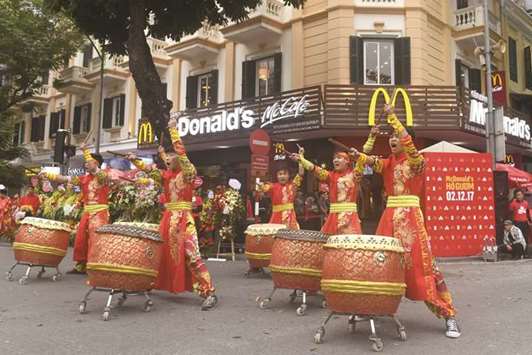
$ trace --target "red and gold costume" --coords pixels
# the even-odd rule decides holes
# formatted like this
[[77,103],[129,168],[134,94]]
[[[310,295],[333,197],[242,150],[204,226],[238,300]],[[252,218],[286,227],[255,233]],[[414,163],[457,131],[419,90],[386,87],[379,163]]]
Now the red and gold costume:
[[[108,198],[110,191],[110,180],[105,171],[99,170],[93,174],[89,173],[83,176],[75,176],[70,179],[70,183],[79,186],[81,190],[81,201],[83,205],[83,210],[75,238],[73,259],[77,264],[77,266],[86,264],[89,247],[90,238],[100,226],[105,225],[109,223],[109,213]],[[84,150],[83,153],[85,161],[93,160],[89,150]],[[49,179],[53,181],[57,177],[52,174],[47,174]],[[79,271],[85,267],[83,265]]]
[[11,199],[7,196],[0,194],[0,236],[8,233],[12,231],[15,225],[14,220],[12,214],[12,204]]
[[[420,199],[423,187],[424,158],[416,149],[410,135],[406,135],[399,140],[404,150],[399,154],[394,154],[385,159],[374,158],[374,170],[383,175],[385,192],[387,196],[387,205],[379,223],[376,235],[392,236],[400,239],[405,250],[406,280],[407,288],[406,295],[409,299],[425,301],[429,308],[439,317],[449,318],[454,317],[455,311],[450,293],[447,288],[442,275],[436,265],[430,249],[430,240],[424,224],[424,219],[420,206]],[[405,129],[393,113],[388,119],[398,133]],[[363,164],[368,157],[362,154],[359,160]]]
[[[186,291],[195,291],[204,298],[214,293],[214,287],[209,273],[201,258],[195,224],[192,212],[193,185],[193,181],[196,176],[196,169],[189,160],[176,128],[171,128],[170,132],[174,148],[178,156],[179,170],[152,170],[159,174],[162,182],[165,208],[160,226],[160,233],[164,242],[162,257],[155,289],[165,290],[174,293]],[[139,159],[133,162],[140,169],[145,169],[144,164]]]
[[31,215],[36,215],[37,212],[40,206],[40,199],[34,192],[26,194],[19,199],[20,210],[22,211],[31,213]]
[[[357,200],[358,186],[361,175],[361,170],[358,165],[354,168],[349,168],[342,172],[336,171],[328,171],[320,167],[316,166],[301,156],[301,163],[305,169],[310,171],[322,182],[327,183],[329,188],[330,208],[329,213],[323,226],[321,232],[328,234],[357,234],[361,233],[361,226],[359,217],[357,211]],[[350,157],[347,153],[339,152],[335,154],[340,156],[348,161],[352,161]]]
[[297,191],[302,186],[303,179],[301,175],[296,175],[293,180],[285,184],[282,184],[278,182],[274,183],[266,183],[258,187],[260,191],[267,194],[271,198],[272,204],[272,214],[269,223],[286,225],[288,229],[300,229],[299,225],[297,221],[294,205],[295,196]]

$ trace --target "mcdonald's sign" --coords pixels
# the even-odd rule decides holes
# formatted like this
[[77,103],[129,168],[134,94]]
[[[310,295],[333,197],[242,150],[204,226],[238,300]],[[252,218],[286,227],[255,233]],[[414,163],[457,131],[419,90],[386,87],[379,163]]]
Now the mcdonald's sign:
[[495,105],[500,106],[506,106],[506,101],[505,78],[505,71],[498,71],[493,73],[492,72],[491,81],[492,85],[493,99]]
[[398,97],[401,96],[403,100],[405,109],[406,119],[406,126],[413,126],[413,113],[411,104],[410,99],[406,90],[402,88],[396,88],[392,98],[384,88],[379,88],[375,90],[371,98],[369,109],[368,122],[369,126],[374,126],[376,123],[376,108],[379,97],[382,95],[386,104],[389,104],[395,107],[397,102]]
[[513,156],[509,154],[508,153],[505,157],[505,159],[504,163],[508,165],[514,166],[515,164],[515,162]]
[[151,123],[147,119],[139,120],[139,125],[137,139],[137,147],[140,149],[152,148],[157,145],[156,140],[155,134]]

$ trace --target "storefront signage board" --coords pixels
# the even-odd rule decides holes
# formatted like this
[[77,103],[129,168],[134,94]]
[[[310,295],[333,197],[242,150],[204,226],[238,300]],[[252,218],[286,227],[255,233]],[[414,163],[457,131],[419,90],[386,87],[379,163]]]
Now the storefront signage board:
[[[524,120],[517,117],[511,118],[505,115],[504,116],[504,130],[507,135],[513,136],[530,143],[532,137],[530,125]],[[486,97],[475,92],[472,92],[470,102],[469,123],[475,124],[484,127],[486,126],[486,115],[487,109],[484,104],[487,100]]]
[[495,226],[493,180],[493,174],[491,168],[491,155],[484,153],[454,153],[428,152],[423,154],[426,162],[425,179],[425,197],[424,201],[425,221],[428,233],[430,237],[433,254],[438,257],[459,257],[480,255],[485,242],[489,240],[495,241]]

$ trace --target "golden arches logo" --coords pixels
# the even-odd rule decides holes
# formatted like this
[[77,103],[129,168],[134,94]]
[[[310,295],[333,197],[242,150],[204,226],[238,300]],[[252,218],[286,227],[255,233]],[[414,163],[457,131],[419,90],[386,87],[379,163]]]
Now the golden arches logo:
[[152,126],[150,122],[148,121],[144,121],[139,125],[138,139],[137,141],[139,145],[148,144],[153,144],[154,142],[154,136]]
[[494,74],[493,74],[491,78],[492,82],[492,86],[495,87],[502,87],[503,85],[503,80],[500,74],[498,73]]
[[393,97],[391,99],[386,89],[382,88],[378,88],[373,94],[370,103],[369,109],[368,122],[369,126],[374,126],[376,121],[376,107],[378,99],[381,94],[384,98],[386,104],[390,104],[395,107],[398,97],[401,96],[403,98],[406,116],[406,126],[413,126],[413,113],[409,96],[405,89],[401,88],[396,89]]
[[506,155],[505,158],[505,164],[511,165],[515,165],[515,162],[512,155]]
[[283,143],[276,143],[275,146],[275,154],[284,154],[285,150],[285,147]]

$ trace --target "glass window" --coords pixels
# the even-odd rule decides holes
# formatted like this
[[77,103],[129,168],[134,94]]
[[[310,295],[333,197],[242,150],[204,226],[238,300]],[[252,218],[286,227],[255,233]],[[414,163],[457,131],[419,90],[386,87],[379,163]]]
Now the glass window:
[[469,69],[467,66],[463,65],[460,66],[460,71],[461,83],[463,87],[468,88],[470,87],[469,82]]
[[270,57],[262,59],[256,61],[256,96],[262,96],[269,95],[273,93],[275,89],[274,82],[275,63],[273,57]]
[[80,126],[80,133],[88,133],[90,129],[89,124],[90,124],[89,109],[89,105],[85,105],[81,106]]
[[15,145],[19,145],[24,144],[24,138],[25,124],[23,120],[22,122],[18,123],[15,125],[13,142]]
[[457,0],[457,9],[461,9],[469,7],[468,6],[468,0]]
[[118,96],[113,98],[113,104],[112,117],[113,127],[120,127],[122,126],[121,117],[121,98],[122,97]]
[[394,84],[394,58],[393,53],[394,49],[393,42],[389,40],[370,40],[364,42],[364,71],[365,75],[364,82],[367,85],[389,85]]
[[202,108],[210,106],[210,97],[211,93],[212,85],[212,74],[211,73],[203,75],[198,77],[198,107]]

